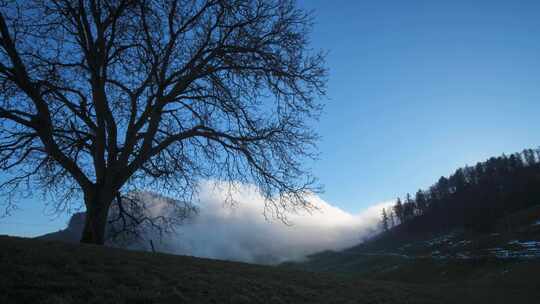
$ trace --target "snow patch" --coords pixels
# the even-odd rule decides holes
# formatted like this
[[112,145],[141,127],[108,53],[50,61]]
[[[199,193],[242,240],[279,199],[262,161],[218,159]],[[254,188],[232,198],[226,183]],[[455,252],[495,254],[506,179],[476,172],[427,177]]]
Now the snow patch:
[[502,248],[492,248],[488,249],[489,254],[494,256],[498,258],[540,258],[540,241],[525,241],[513,240],[507,243],[517,248],[508,249]]

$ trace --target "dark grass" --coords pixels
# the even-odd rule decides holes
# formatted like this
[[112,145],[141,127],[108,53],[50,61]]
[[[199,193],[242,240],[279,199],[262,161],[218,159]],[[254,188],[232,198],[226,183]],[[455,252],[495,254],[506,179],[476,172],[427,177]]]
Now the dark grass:
[[271,267],[163,254],[156,254],[87,245],[70,244],[58,242],[34,240],[0,236],[0,303],[49,303],[54,304],[77,303],[292,303],[538,303],[540,295],[537,287],[512,285],[507,288],[490,284],[424,284],[402,283],[379,280],[367,280],[348,275],[307,272],[278,267]]

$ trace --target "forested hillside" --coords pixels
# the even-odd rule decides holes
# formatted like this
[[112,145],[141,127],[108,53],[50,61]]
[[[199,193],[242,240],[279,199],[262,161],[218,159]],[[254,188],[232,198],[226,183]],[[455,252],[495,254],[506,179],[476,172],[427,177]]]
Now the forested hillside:
[[533,277],[529,269],[537,266],[540,259],[540,149],[528,150],[508,156],[493,157],[484,162],[458,169],[448,177],[442,177],[429,189],[417,191],[413,198],[410,194],[398,199],[393,207],[383,210],[381,222],[384,231],[373,238],[351,248],[338,252],[327,251],[312,255],[304,262],[287,264],[294,268],[315,271],[353,273],[371,278],[413,282],[448,282],[509,279],[522,285]]
[[511,231],[518,226],[508,215],[540,204],[540,149],[527,149],[520,153],[515,153],[509,156],[493,157],[484,162],[480,162],[475,165],[457,169],[454,174],[447,177],[441,177],[430,189],[418,190],[414,196],[409,194],[402,198],[398,198],[393,208],[384,210],[382,216],[382,226],[387,231],[399,225],[399,230],[412,234],[420,232],[439,232],[459,228],[483,233],[504,230]]

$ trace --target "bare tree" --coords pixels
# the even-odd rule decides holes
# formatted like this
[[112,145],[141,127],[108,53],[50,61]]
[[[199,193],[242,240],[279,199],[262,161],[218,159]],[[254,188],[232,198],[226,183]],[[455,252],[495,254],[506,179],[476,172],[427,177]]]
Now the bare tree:
[[[152,241],[152,237],[158,237],[158,240],[165,232],[173,232],[177,226],[192,218],[198,211],[196,207],[189,202],[183,202],[151,192],[137,191],[124,194],[118,193],[115,203],[111,205],[108,217],[108,223],[105,232],[106,237],[110,244],[117,246],[128,246],[145,245]],[[152,247],[152,252],[156,249]]]
[[299,9],[290,0],[21,0],[2,1],[0,17],[0,165],[6,176],[2,188],[11,203],[24,188],[39,187],[56,199],[56,208],[64,208],[82,197],[87,213],[82,242],[103,244],[109,208],[116,206],[116,219],[134,209],[124,207],[130,200],[115,199],[137,189],[156,189],[174,196],[177,202],[190,202],[200,179],[255,183],[267,200],[267,209],[281,218],[286,210],[313,207],[304,199],[306,192],[318,190],[316,182],[303,165],[304,159],[314,157],[317,137],[309,124],[320,115],[321,105],[317,99],[325,94],[326,72],[323,53],[310,51],[308,43],[308,35],[312,25],[311,15]]

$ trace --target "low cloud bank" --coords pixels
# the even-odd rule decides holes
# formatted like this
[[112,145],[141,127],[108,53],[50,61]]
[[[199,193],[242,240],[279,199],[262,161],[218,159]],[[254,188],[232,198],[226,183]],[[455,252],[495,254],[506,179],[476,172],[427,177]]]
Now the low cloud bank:
[[364,238],[372,235],[379,230],[378,224],[382,208],[388,206],[390,202],[377,204],[356,215],[348,213],[326,202],[314,194],[308,200],[320,209],[311,213],[305,212],[287,215],[291,225],[287,225],[276,219],[266,219],[264,215],[264,199],[252,186],[240,186],[231,194],[236,203],[232,206],[223,203],[227,197],[227,191],[209,184],[201,184],[198,201],[199,213],[178,228],[176,233],[163,236],[160,241],[158,236],[146,235],[153,240],[157,250],[166,252],[210,258],[269,264],[274,264],[289,260],[299,260],[310,254],[325,250],[339,250],[358,244]]

